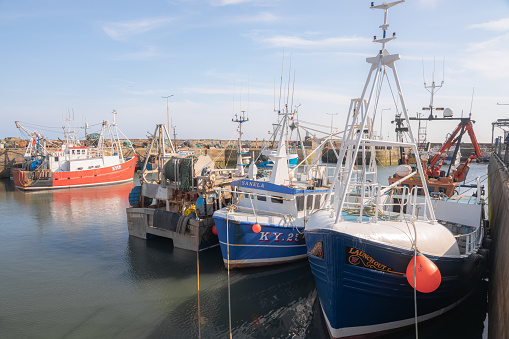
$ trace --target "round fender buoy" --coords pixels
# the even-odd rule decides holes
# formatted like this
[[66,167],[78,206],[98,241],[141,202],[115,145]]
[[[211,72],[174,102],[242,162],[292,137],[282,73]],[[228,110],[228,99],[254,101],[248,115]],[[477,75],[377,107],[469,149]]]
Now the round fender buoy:
[[[441,280],[441,274],[437,266],[428,258],[421,254],[417,256],[412,258],[407,267],[406,273],[407,279],[410,285],[418,291],[424,293],[430,293],[436,290],[440,286]],[[415,272],[416,282],[416,286],[414,286],[414,259],[416,262]]]
[[255,223],[252,227],[253,232],[255,233],[259,233],[261,230],[261,225],[257,223]]
[[217,230],[216,225],[213,225],[212,228],[212,233],[215,235],[219,234],[217,232]]

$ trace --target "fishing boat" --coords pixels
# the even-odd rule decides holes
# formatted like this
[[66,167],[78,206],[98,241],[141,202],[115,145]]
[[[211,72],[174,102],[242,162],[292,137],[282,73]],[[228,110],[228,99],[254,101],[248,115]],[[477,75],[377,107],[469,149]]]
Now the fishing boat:
[[31,132],[16,122],[17,127],[29,136],[29,139],[21,166],[13,169],[13,180],[16,188],[25,191],[45,190],[111,184],[133,181],[133,179],[137,156],[133,149],[133,156],[125,159],[119,135],[119,131],[115,119],[117,112],[113,110],[113,123],[109,123],[107,120],[103,121],[97,144],[93,146],[86,146],[77,139],[76,134],[70,127],[64,128],[65,139],[59,145],[55,144],[51,149],[48,139],[38,132]]
[[[276,154],[276,150],[262,150],[260,158],[260,163],[256,165],[259,168],[263,168],[272,169],[274,163],[270,158],[275,156]],[[291,168],[297,166],[298,162],[298,153],[296,152],[292,152],[288,151],[287,154],[287,158],[288,166]]]
[[[397,36],[386,36],[388,25],[388,9],[405,1],[401,0],[370,7],[384,10],[383,37],[373,41],[381,44],[379,55],[365,59],[371,66],[361,97],[351,101],[339,157],[346,157],[344,165],[338,161],[331,187],[323,209],[315,212],[309,219],[304,230],[309,261],[328,329],[332,338],[355,338],[376,336],[414,325],[418,334],[418,324],[438,316],[460,304],[475,288],[483,273],[486,251],[480,249],[483,237],[482,214],[480,206],[471,204],[478,213],[472,221],[473,227],[461,225],[462,215],[456,211],[451,217],[458,221],[444,224],[437,221],[426,181],[421,181],[422,187],[398,187],[399,181],[387,186],[378,184],[375,146],[409,147],[417,157],[416,170],[403,177],[400,181],[416,175],[425,176],[408,118],[407,111],[395,65],[401,56],[387,52],[386,45]],[[371,134],[366,137],[360,132],[367,127],[368,118],[376,113],[376,104],[380,98],[380,86],[389,78],[388,73],[392,73],[398,99],[397,106],[408,127],[408,142],[377,140]],[[417,194],[420,189],[424,196]]]
[[[176,151],[167,130],[166,125],[158,124],[154,133],[143,166],[139,172],[140,178],[140,185],[133,188],[129,195],[130,207],[126,209],[128,229],[130,236],[146,239],[152,236],[158,236],[172,239],[174,247],[194,251],[203,251],[218,246],[218,237],[212,216],[214,211],[231,202],[231,195],[225,194],[220,195],[216,194],[215,189],[232,190],[232,182],[246,177],[245,167],[248,157],[241,151],[237,152],[237,163],[234,169],[216,169],[214,161],[207,155],[190,152],[182,153]],[[249,120],[242,115],[233,120],[239,124],[238,129],[239,133],[238,144],[241,145],[242,129],[242,124]]]
[[[261,151],[256,163],[257,168],[271,170],[273,167],[274,163],[272,159],[276,154],[277,150],[272,148],[273,149],[267,149],[266,147]],[[298,164],[298,148],[290,147],[290,143],[288,143],[286,150],[287,163],[290,168],[295,168]],[[273,128],[274,132],[272,134],[271,139],[268,144],[273,145],[277,143],[278,132],[282,125],[278,122],[273,124]],[[295,120],[291,117],[286,126],[290,131],[296,130],[298,125]]]
[[270,155],[273,165],[270,176],[258,177],[255,163],[250,164],[248,177],[232,183],[234,192],[218,190],[218,194],[233,194],[233,203],[215,212],[214,217],[225,266],[229,268],[240,268],[256,266],[263,266],[286,263],[306,258],[306,246],[303,231],[309,216],[321,207],[327,193],[328,181],[326,165],[320,163],[321,150],[325,141],[302,161],[307,162],[308,157],[314,154],[313,161],[304,168],[302,172],[297,172],[299,165],[290,170],[288,163],[287,142],[286,137],[288,125],[297,112],[286,109],[277,113],[281,117],[278,132],[279,139],[276,151]]

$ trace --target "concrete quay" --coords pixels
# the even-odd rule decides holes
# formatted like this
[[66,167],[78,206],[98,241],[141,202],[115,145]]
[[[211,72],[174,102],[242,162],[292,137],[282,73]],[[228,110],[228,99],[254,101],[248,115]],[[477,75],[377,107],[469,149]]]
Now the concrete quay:
[[488,336],[490,339],[509,338],[509,245],[509,174],[508,165],[502,160],[503,158],[493,153],[491,156],[488,169],[489,191],[488,201],[489,203],[489,215],[491,235],[485,241],[491,242],[491,248],[490,252],[491,262],[489,296],[489,315]]

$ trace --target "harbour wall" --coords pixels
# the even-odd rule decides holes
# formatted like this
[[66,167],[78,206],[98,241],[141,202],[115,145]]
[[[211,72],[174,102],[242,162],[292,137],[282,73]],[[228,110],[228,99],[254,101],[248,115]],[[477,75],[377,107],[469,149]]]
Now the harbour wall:
[[0,178],[9,178],[10,174],[11,167],[16,163],[22,162],[23,156],[25,150],[21,148],[17,149],[0,149]]
[[489,192],[488,200],[489,204],[489,216],[492,241],[491,246],[491,253],[492,263],[490,281],[489,304],[489,318],[488,333],[490,339],[509,338],[509,246],[509,173],[507,165],[503,162],[501,157],[493,153],[491,156],[488,168]]
[[[202,139],[196,139],[194,140],[177,140],[176,145],[181,146],[180,150],[185,150],[194,151],[198,154],[206,154],[216,161],[216,167],[226,167],[234,165],[236,161],[236,142],[228,140]],[[0,178],[4,178],[10,176],[10,170],[13,164],[21,162],[24,150],[21,146],[16,148],[0,148]],[[397,165],[399,157],[399,150],[379,149],[377,152],[377,163],[380,165]],[[145,159],[145,155],[150,144],[147,139],[134,139],[133,141],[135,149],[139,156],[139,164]],[[335,151],[329,147],[323,150],[322,162],[335,163],[337,158],[335,154],[339,152],[340,142],[334,142]],[[255,140],[246,143],[249,148],[252,159],[256,159],[261,151],[264,141]],[[471,144],[462,144],[462,160],[465,160],[473,151]],[[305,150],[308,156],[316,146],[316,143],[310,141]],[[131,155],[129,147],[123,150],[127,156]],[[491,144],[481,144],[481,146],[491,150]],[[299,151],[299,162],[303,160],[300,150]],[[184,142],[192,146],[187,148],[184,144]],[[313,155],[310,155],[309,161],[313,160]]]
[[[193,151],[198,155],[202,154],[210,156],[215,162],[215,166],[223,168],[235,166],[237,159],[237,150],[229,148],[225,149],[209,148],[211,149],[195,148],[181,148],[181,150],[188,151]],[[383,150],[381,149],[376,151],[377,155],[377,163],[380,165],[397,165],[399,157],[399,150]],[[336,153],[331,149],[324,149],[321,159],[324,163],[335,163],[337,159],[335,154],[340,151],[336,149]],[[144,161],[146,156],[147,148],[139,148],[135,150],[139,156],[139,168]],[[250,148],[248,152],[252,160],[256,160],[263,149],[257,148]],[[314,159],[313,149],[305,149],[308,164]],[[304,160],[304,157],[301,150],[297,151],[299,156],[298,161],[299,163]],[[361,156],[360,154],[359,154],[359,161]]]

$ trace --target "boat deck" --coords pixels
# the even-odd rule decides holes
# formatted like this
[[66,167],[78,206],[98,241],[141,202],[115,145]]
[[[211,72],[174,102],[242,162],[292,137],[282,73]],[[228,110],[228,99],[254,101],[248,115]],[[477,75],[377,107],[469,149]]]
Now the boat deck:
[[477,198],[478,197],[472,196],[463,195],[459,195],[457,196],[453,196],[449,198],[445,198],[441,200],[447,201],[452,203],[465,204],[474,205],[478,205]]

